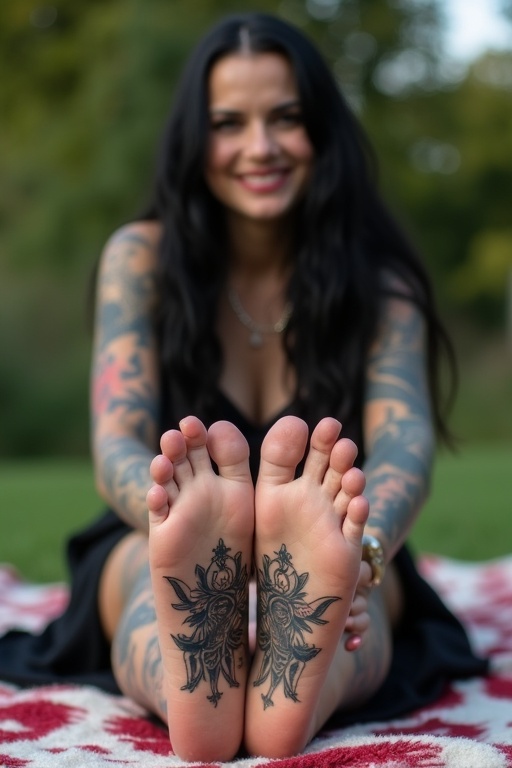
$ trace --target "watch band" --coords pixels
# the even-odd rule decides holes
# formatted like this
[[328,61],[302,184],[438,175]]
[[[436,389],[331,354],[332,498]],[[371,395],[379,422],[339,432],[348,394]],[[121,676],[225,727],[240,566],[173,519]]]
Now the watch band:
[[375,537],[368,534],[364,534],[362,540],[362,560],[366,562],[370,565],[372,572],[372,579],[369,586],[376,586],[380,585],[384,577],[385,569],[384,550],[379,540]]

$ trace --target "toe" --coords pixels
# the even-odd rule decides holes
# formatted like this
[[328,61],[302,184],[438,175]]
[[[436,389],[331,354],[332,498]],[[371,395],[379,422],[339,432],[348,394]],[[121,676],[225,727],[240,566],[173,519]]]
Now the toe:
[[264,439],[261,450],[261,460],[258,480],[277,485],[289,482],[294,479],[297,466],[304,456],[308,439],[308,428],[305,422],[296,417],[286,416],[278,420],[270,429]]
[[331,493],[334,498],[339,491],[341,487],[344,474],[352,468],[357,455],[357,448],[354,442],[347,438],[342,438],[336,442],[331,452],[330,457],[329,466],[325,474],[323,482],[324,487]]
[[203,423],[197,417],[189,416],[180,421],[180,430],[185,439],[187,450],[187,457],[194,474],[205,472],[212,472],[212,467],[210,457],[207,446],[207,431]]
[[334,498],[334,505],[337,512],[341,515],[345,514],[348,505],[353,498],[358,496],[363,493],[366,481],[364,473],[358,468],[352,467],[344,473],[339,475],[340,479],[340,483],[338,487],[338,491]]
[[150,475],[155,484],[163,485],[173,478],[173,464],[167,456],[161,454],[156,456],[152,461],[150,467]]
[[162,454],[166,456],[173,463],[183,458],[186,454],[186,445],[184,437],[179,430],[172,429],[167,431],[161,436],[160,443]]
[[219,474],[223,477],[236,480],[251,482],[251,477],[249,467],[249,447],[247,441],[238,428],[226,421],[219,421],[212,425],[208,431],[207,442],[209,454],[218,467]]
[[366,481],[364,473],[358,468],[353,467],[344,473],[341,485],[344,492],[350,496],[353,497],[357,496],[363,493]]
[[176,484],[180,487],[187,482],[193,477],[193,471],[187,455],[187,443],[183,434],[177,430],[169,430],[163,434],[160,441],[162,453],[173,464],[173,474]]
[[[168,505],[174,502],[179,493],[177,485],[174,479],[174,466],[168,457],[164,455],[158,455],[152,461],[150,467],[150,473],[154,484],[153,488],[160,488],[165,495],[165,503]],[[159,511],[153,505],[150,511]],[[158,506],[163,506],[164,502],[163,500]],[[149,507],[149,496],[147,498]]]
[[318,424],[312,432],[310,447],[304,469],[304,474],[319,483],[323,482],[325,474],[328,469],[332,450],[338,438],[341,428],[341,424],[336,419],[330,418],[324,418]]
[[345,539],[352,542],[355,546],[360,546],[365,527],[369,513],[369,504],[367,499],[363,496],[359,495],[351,499],[347,507],[347,511],[342,524],[342,529]]
[[154,485],[149,490],[146,497],[146,501],[149,513],[149,517],[150,523],[155,523],[160,522],[167,517],[169,509],[169,498],[165,488],[159,485]]

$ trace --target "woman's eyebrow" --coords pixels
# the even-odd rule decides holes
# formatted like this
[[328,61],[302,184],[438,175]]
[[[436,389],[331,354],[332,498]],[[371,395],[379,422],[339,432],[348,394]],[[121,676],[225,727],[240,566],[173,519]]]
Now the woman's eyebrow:
[[209,111],[210,111],[210,115],[214,116],[218,115],[227,116],[236,116],[241,114],[241,111],[227,108],[219,107],[211,107]]
[[297,108],[301,107],[300,101],[297,99],[293,99],[279,104],[272,108],[273,112],[281,111],[285,111],[288,109]]
[[[212,106],[210,109],[210,116],[231,116],[235,117],[243,114],[244,110],[238,110],[226,107],[218,106]],[[294,99],[276,105],[270,108],[270,112],[273,113],[284,111],[295,108],[300,108],[301,106],[299,99]]]

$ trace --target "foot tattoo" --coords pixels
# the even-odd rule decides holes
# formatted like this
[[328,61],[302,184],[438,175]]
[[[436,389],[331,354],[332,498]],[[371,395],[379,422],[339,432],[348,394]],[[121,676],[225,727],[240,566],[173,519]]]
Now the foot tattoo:
[[309,623],[320,625],[329,623],[324,619],[320,618],[330,604],[342,598],[336,597],[328,597],[320,598],[309,603],[305,599],[308,595],[302,590],[309,578],[309,572],[299,575],[291,563],[292,557],[283,543],[279,551],[273,553],[278,556],[272,560],[268,555],[263,555],[263,568],[258,570],[258,643],[263,655],[261,667],[253,686],[260,686],[270,677],[270,686],[267,693],[262,695],[264,709],[274,705],[272,696],[277,687],[282,683],[286,697],[298,702],[297,685],[306,663],[319,654],[321,649],[304,641],[304,632],[312,633]]
[[174,609],[189,612],[183,623],[194,627],[191,636],[183,634],[171,635],[178,648],[183,651],[187,677],[187,683],[180,689],[194,691],[202,680],[209,681],[211,693],[207,698],[215,708],[222,695],[218,688],[220,673],[231,687],[239,687],[235,674],[235,654],[240,649],[238,667],[244,666],[248,607],[248,579],[247,566],[241,564],[241,551],[232,557],[227,553],[231,551],[220,538],[218,545],[212,550],[214,554],[206,571],[201,565],[196,565],[195,572],[198,579],[193,590],[182,581],[172,577],[166,577],[180,601],[171,605]]

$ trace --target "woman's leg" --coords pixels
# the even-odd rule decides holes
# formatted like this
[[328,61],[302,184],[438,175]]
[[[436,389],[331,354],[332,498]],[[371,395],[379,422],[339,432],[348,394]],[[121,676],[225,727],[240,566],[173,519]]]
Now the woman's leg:
[[[370,603],[372,625],[357,653],[347,653],[341,636],[355,586],[360,560],[360,536],[367,514],[367,502],[360,496],[364,483],[361,473],[350,468],[355,454],[351,441],[337,441],[338,426],[330,419],[314,431],[303,477],[294,482],[295,467],[306,448],[307,428],[299,419],[278,421],[265,442],[258,488],[257,567],[268,574],[265,609],[260,605],[260,644],[265,642],[263,627],[275,651],[274,655],[259,647],[247,691],[247,710],[242,706],[247,673],[245,661],[246,635],[241,650],[235,621],[242,613],[233,609],[233,592],[245,599],[240,588],[252,546],[253,500],[244,439],[231,425],[215,425],[206,441],[200,423],[194,419],[183,426],[183,434],[172,432],[163,438],[163,456],[157,457],[151,470],[156,483],[148,497],[152,529],[153,591],[147,566],[147,539],[135,532],[117,546],[105,568],[100,598],[106,631],[114,634],[113,666],[121,690],[169,723],[171,742],[178,755],[207,761],[228,759],[236,754],[245,724],[246,747],[253,753],[276,757],[300,751],[338,707],[357,706],[376,690],[388,670],[391,644],[387,609],[383,603],[386,585],[372,593]],[[295,631],[303,637],[302,648],[287,628],[290,619],[301,621]],[[219,466],[220,476],[211,477],[210,455]],[[276,596],[273,625],[267,603]],[[162,664],[160,644],[168,656],[166,669]],[[216,724],[210,732],[204,729],[213,716]],[[268,584],[276,584],[279,594],[274,596]],[[290,600],[290,586],[295,589],[295,598]],[[217,632],[220,617],[224,631]],[[159,613],[159,636],[155,613]]]
[[139,532],[130,533],[115,547],[106,563],[100,584],[99,599],[100,614],[105,634],[112,644],[112,667],[117,682],[123,693],[166,721],[166,703],[162,691],[162,675],[161,659],[158,642],[154,599],[149,569],[147,536]]
[[[191,418],[182,421],[181,432],[173,430],[162,436],[162,454],[154,459],[151,470],[155,484],[147,495],[150,518],[150,542],[140,533],[129,534],[115,549],[106,564],[100,588],[100,610],[107,635],[112,639],[112,663],[120,690],[168,722],[171,744],[176,754],[188,760],[226,760],[235,756],[243,739],[245,689],[248,670],[247,631],[248,580],[250,575],[254,520],[254,493],[248,465],[248,445],[238,429],[226,422],[218,422],[207,432],[199,420]],[[219,475],[213,473],[212,460],[217,464]]]
[[343,633],[359,573],[361,558],[361,539],[368,514],[368,502],[363,496],[364,476],[353,464],[357,450],[350,440],[338,440],[340,425],[333,419],[323,419],[312,433],[310,448],[302,476],[294,480],[296,468],[305,453],[308,436],[306,423],[294,417],[284,417],[270,430],[262,446],[262,458],[256,493],[254,558],[258,573],[258,643],[247,688],[245,743],[249,753],[272,757],[284,757],[301,751],[336,708],[356,706],[378,688],[388,668],[390,656],[390,630],[384,605],[376,591],[370,606],[372,625],[361,648],[355,654],[345,651]]

